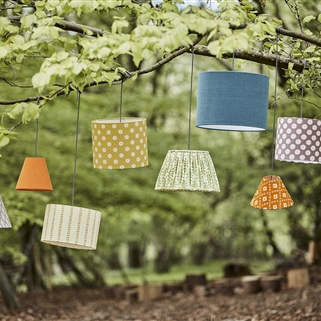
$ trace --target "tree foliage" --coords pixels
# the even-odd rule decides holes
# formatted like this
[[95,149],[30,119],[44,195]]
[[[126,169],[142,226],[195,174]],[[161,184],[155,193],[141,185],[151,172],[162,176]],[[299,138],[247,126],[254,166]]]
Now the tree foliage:
[[[151,243],[156,249],[156,261],[162,271],[189,252],[198,263],[208,256],[215,257],[224,256],[233,257],[266,255],[266,249],[270,244],[265,234],[265,226],[256,210],[249,207],[249,202],[262,176],[267,174],[271,157],[271,131],[259,134],[222,133],[203,131],[192,131],[192,148],[209,150],[218,173],[222,192],[218,194],[179,193],[175,194],[153,191],[159,169],[168,149],[185,149],[187,144],[187,110],[189,95],[190,53],[197,55],[195,70],[230,69],[228,59],[237,58],[241,67],[263,72],[273,77],[277,58],[279,64],[280,86],[277,93],[278,115],[298,115],[304,89],[304,114],[313,117],[319,113],[320,61],[321,54],[320,19],[314,1],[285,0],[281,1],[218,1],[217,6],[212,3],[202,3],[199,7],[168,0],[158,3],[149,1],[105,0],[80,1],[76,0],[45,1],[23,0],[0,0],[0,69],[1,73],[0,106],[1,110],[0,147],[5,146],[1,169],[1,191],[15,231],[6,230],[0,237],[2,247],[0,253],[9,253],[19,265],[26,261],[28,254],[22,248],[26,239],[25,230],[30,227],[41,226],[45,203],[70,203],[75,139],[76,112],[75,91],[82,91],[75,204],[100,210],[103,215],[97,252],[92,253],[77,251],[57,251],[42,245],[40,249],[42,255],[56,263],[68,261],[72,265],[72,258],[76,258],[80,264],[79,280],[89,284],[107,265],[115,267],[115,256],[124,244],[139,244],[144,258],[146,249]],[[96,171],[92,169],[90,119],[119,116],[119,83],[124,83],[124,110],[127,115],[148,117],[150,166],[132,171]],[[278,244],[282,244],[288,232],[298,244],[303,238],[297,234],[303,230],[308,240],[320,232],[319,193],[319,174],[317,167],[290,167],[277,163],[274,170],[281,171],[292,196],[302,203],[278,216],[269,213],[268,217],[275,227]],[[39,119],[39,153],[46,156],[54,187],[53,194],[17,193],[14,188],[24,157],[33,153],[35,119]],[[272,116],[268,126],[272,127]],[[279,49],[276,53],[276,39]]]

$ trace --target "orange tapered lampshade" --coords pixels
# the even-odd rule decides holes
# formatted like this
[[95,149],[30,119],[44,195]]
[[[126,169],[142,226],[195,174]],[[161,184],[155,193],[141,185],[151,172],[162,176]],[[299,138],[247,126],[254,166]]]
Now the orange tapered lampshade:
[[46,163],[45,158],[39,157],[26,157],[18,181],[16,186],[16,190],[33,191],[52,191],[53,189],[51,181]]
[[250,204],[254,208],[271,210],[282,209],[286,208],[291,207],[294,203],[284,184],[282,180],[279,176],[270,175],[268,176],[264,176]]

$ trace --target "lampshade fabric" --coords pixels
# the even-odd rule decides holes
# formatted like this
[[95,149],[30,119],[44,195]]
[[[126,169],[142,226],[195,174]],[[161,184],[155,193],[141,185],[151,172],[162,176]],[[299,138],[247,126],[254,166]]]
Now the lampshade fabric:
[[89,250],[95,250],[97,243],[100,223],[101,215],[99,211],[79,207],[56,204],[47,204],[45,214],[41,240],[42,242],[50,244],[69,248]]
[[39,157],[26,157],[20,173],[18,181],[16,185],[16,190],[33,191],[52,191],[53,189],[46,162],[45,158]]
[[3,202],[1,195],[0,198],[0,228],[12,228],[10,220],[6,211],[6,209]]
[[305,118],[285,117],[280,117],[278,120],[276,138],[275,159],[281,161],[300,163],[304,163],[317,164],[321,163],[321,120]]
[[282,180],[279,176],[270,175],[268,176],[264,176],[260,183],[260,184],[250,204],[254,208],[271,210],[282,209],[286,208],[291,207],[294,203],[284,184]]
[[223,71],[208,71],[199,74],[198,84],[197,111],[196,126],[205,129],[235,131],[262,131],[266,129],[267,123],[268,105],[269,83],[269,78],[265,75],[245,72]]
[[120,118],[101,119],[92,121],[92,140],[93,162],[93,167],[100,169],[119,169],[143,167],[148,165],[147,127],[146,126],[146,118],[131,118],[122,118],[120,122]]
[[169,150],[163,163],[156,182],[155,190],[162,191],[183,191],[198,192],[196,191],[205,192],[219,192],[220,190],[219,184],[213,162],[208,151],[192,150]]

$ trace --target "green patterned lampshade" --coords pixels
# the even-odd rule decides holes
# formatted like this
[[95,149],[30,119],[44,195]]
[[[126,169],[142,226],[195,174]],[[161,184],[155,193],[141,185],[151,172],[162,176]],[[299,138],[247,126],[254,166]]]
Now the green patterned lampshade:
[[158,176],[155,187],[155,190],[162,191],[169,191],[212,192],[219,192],[220,190],[219,184],[213,162],[208,151],[192,150],[169,150],[164,161]]

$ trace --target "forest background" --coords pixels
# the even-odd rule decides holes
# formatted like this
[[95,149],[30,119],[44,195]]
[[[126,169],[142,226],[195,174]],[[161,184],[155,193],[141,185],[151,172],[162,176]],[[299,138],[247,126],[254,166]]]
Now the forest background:
[[[18,139],[3,147],[0,170],[0,189],[13,229],[2,229],[0,235],[0,268],[9,262],[18,270],[10,281],[15,290],[31,290],[41,287],[50,287],[56,268],[75,275],[75,282],[98,286],[108,283],[107,270],[119,269],[126,281],[126,268],[143,268],[142,282],[146,278],[150,267],[159,273],[168,272],[174,264],[189,262],[200,265],[208,261],[220,259],[235,260],[283,260],[297,249],[307,252],[309,241],[321,239],[320,178],[320,166],[275,162],[274,174],[281,176],[295,203],[290,209],[274,211],[263,211],[252,208],[249,204],[262,177],[270,173],[274,91],[275,72],[274,67],[239,59],[236,52],[234,62],[230,51],[227,59],[218,59],[222,53],[217,53],[218,58],[196,55],[192,91],[192,123],[195,123],[198,73],[210,70],[231,70],[235,62],[235,70],[263,73],[270,77],[270,104],[267,131],[262,133],[244,133],[200,130],[193,125],[191,135],[191,149],[208,150],[214,162],[221,188],[221,193],[167,193],[154,190],[156,179],[167,151],[171,149],[187,149],[188,133],[188,115],[190,94],[191,54],[182,55],[150,72],[123,83],[123,116],[147,117],[148,131],[149,167],[132,170],[98,170],[92,168],[91,135],[91,120],[110,117],[118,117],[120,104],[120,86],[118,81],[83,88],[81,98],[75,205],[102,211],[102,218],[96,251],[83,251],[60,248],[40,243],[40,237],[45,207],[47,203],[67,204],[71,203],[77,108],[75,85],[70,86],[68,95],[49,100],[39,113],[39,128],[38,155],[46,158],[54,189],[51,193],[21,192],[14,189],[25,157],[33,156],[36,136],[36,115],[16,129]],[[252,1],[257,11],[273,15],[295,28],[299,21],[317,36],[320,32],[320,23],[310,17],[320,10],[314,1],[290,1],[270,2]],[[1,76],[0,101],[7,101],[40,94],[34,89],[24,87],[39,70],[44,58],[25,57],[19,69],[9,68]],[[277,116],[298,116],[301,105],[301,90],[290,76],[287,82],[290,71],[280,68],[277,95]],[[97,28],[110,29],[113,22],[110,13],[93,13],[71,17],[79,23],[88,24],[94,21]],[[304,96],[304,117],[316,117],[319,113],[318,96],[306,86]],[[127,54],[115,59],[126,70],[136,70],[137,61]],[[6,129],[16,125],[17,120],[7,118],[11,107],[4,103],[1,107]],[[143,70],[162,58],[155,55],[139,61],[138,70]],[[37,81],[32,87],[45,88],[53,83],[42,84]],[[283,52],[288,48],[280,46]]]

